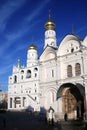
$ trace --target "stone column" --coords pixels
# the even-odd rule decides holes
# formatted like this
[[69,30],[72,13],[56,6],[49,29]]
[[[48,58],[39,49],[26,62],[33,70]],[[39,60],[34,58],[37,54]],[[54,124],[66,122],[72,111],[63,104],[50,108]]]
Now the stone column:
[[8,99],[8,109],[10,109],[10,96]]

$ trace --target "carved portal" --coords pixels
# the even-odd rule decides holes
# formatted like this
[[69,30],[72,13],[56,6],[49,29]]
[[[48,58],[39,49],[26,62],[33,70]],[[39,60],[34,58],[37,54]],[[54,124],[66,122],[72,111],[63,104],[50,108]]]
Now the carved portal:
[[77,103],[76,99],[72,93],[71,93],[69,88],[65,88],[63,91],[62,96],[62,109],[63,113],[67,113],[68,114],[68,118],[71,119],[75,119],[76,115],[76,109]]

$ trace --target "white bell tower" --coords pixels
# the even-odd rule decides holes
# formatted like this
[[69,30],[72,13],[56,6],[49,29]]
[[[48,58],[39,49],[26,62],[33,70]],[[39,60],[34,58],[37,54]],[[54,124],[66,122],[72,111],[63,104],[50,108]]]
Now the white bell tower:
[[32,66],[37,65],[38,61],[38,57],[37,50],[36,46],[33,44],[28,47],[27,58],[27,67],[31,67]]
[[47,45],[51,46],[56,47],[56,35],[55,28],[55,24],[50,18],[50,12],[49,14],[49,18],[47,22],[45,24],[45,42],[44,49]]

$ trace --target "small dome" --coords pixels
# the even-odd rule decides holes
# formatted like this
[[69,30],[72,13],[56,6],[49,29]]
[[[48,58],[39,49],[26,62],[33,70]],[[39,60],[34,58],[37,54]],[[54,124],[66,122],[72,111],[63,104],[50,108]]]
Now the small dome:
[[37,50],[37,47],[33,44],[29,46],[28,49],[29,50]]
[[46,29],[50,29],[54,30],[55,28],[55,23],[51,20],[50,19],[45,23],[45,27]]

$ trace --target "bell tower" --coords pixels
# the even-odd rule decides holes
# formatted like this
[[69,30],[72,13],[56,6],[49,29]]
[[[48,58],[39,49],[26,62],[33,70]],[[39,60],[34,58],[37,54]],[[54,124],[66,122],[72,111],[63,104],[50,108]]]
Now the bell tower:
[[50,16],[50,10],[49,12],[49,18],[47,22],[45,24],[45,42],[44,49],[47,45],[51,46],[56,47],[56,37],[55,24],[51,19]]
[[27,67],[30,67],[34,65],[37,65],[38,61],[37,47],[33,44],[32,44],[28,47],[27,58]]

